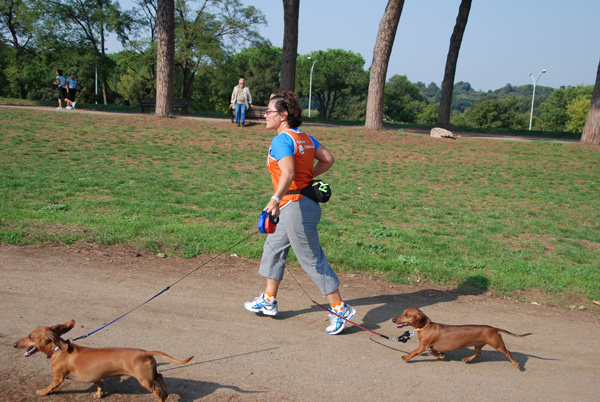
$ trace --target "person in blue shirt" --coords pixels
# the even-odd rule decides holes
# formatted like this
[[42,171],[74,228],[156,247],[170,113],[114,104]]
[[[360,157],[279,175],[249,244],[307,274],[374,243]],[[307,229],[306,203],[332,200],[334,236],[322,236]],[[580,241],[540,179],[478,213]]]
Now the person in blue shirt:
[[72,109],[75,109],[75,103],[76,105],[75,98],[77,93],[77,89],[78,81],[76,77],[74,72],[71,72],[69,77],[66,79],[67,85],[67,95],[68,99],[73,103],[71,105]]
[[347,322],[353,319],[357,310],[343,301],[339,291],[340,281],[330,265],[320,244],[317,226],[321,218],[321,208],[319,204],[299,191],[311,184],[314,178],[328,171],[335,161],[333,155],[318,140],[299,129],[302,122],[302,111],[296,94],[285,89],[278,95],[272,97],[264,114],[267,130],[275,130],[278,134],[272,139],[267,158],[267,167],[271,176],[274,193],[264,210],[280,220],[274,233],[268,234],[263,247],[263,252],[259,268],[259,274],[266,278],[266,290],[253,300],[244,303],[244,308],[251,312],[276,317],[279,308],[277,294],[284,275],[286,260],[291,247],[302,268],[306,271],[330,304],[330,324],[324,331],[330,335],[336,335],[343,331]]
[[66,96],[67,92],[66,85],[67,85],[65,77],[63,75],[63,71],[59,69],[60,70],[56,70],[56,78],[54,84],[58,86],[58,111],[63,109],[62,105],[62,101],[66,101],[68,109],[72,103]]

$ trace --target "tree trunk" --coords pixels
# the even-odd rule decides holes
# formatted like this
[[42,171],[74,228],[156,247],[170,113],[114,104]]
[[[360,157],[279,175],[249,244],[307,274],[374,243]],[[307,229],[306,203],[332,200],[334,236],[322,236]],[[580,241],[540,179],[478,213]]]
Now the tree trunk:
[[296,65],[297,54],[298,36],[299,4],[300,0],[283,0],[284,16],[284,33],[282,55],[280,90],[289,90],[294,91],[295,87]]
[[385,11],[380,23],[373,54],[373,60],[371,68],[368,95],[365,127],[370,130],[381,130],[383,127],[383,114],[385,85],[388,66],[392,48],[404,3],[404,0],[389,0]]
[[582,133],[581,142],[587,144],[596,145],[600,145],[600,62],[599,64],[595,84],[588,116]]
[[174,34],[174,0],[157,0],[157,62],[156,85],[156,107],[155,111],[157,116],[167,116],[173,114],[174,82],[174,51],[175,47]]
[[108,97],[106,83],[106,76],[104,72],[102,75],[101,73],[101,90],[103,99],[103,103],[104,105],[108,105]]
[[450,121],[451,109],[455,76],[458,57],[471,6],[472,0],[462,0],[460,6],[453,33],[450,40],[450,45],[446,63],[444,77],[441,88],[441,97],[440,106],[438,114],[438,124],[443,125],[449,125]]

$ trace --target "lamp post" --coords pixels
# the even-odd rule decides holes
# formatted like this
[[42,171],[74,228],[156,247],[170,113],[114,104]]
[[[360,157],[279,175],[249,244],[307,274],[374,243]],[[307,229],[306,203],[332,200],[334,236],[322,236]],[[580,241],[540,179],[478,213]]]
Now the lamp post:
[[[312,89],[312,78],[314,65],[316,64],[316,60],[312,63],[310,71],[309,90],[309,97],[308,114],[309,119],[311,115],[311,109]],[[308,58],[309,62],[311,61],[311,57],[309,55]]]
[[529,127],[529,131],[531,131],[532,127],[532,121],[533,115],[534,103],[536,87],[537,82],[541,76],[543,74],[547,72],[544,68],[536,80],[532,73],[529,73],[529,76],[531,76],[533,81],[533,89],[532,100],[530,118]]
[[97,102],[98,84],[97,65],[95,68],[95,104],[99,103]]

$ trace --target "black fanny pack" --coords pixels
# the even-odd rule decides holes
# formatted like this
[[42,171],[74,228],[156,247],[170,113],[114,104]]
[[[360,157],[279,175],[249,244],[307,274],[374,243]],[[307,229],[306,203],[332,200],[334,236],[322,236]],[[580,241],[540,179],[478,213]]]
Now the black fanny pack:
[[330,198],[332,193],[331,188],[329,184],[325,183],[321,180],[313,180],[309,185],[301,190],[295,190],[289,191],[285,194],[301,194],[317,202],[322,203],[327,202]]

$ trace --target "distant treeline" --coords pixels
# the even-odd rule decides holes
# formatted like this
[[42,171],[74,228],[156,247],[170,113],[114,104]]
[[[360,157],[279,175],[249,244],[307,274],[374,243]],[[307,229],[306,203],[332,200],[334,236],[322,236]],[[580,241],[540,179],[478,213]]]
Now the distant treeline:
[[[66,0],[43,2],[32,0],[17,0],[5,3],[0,16],[0,96],[36,100],[56,99],[56,88],[53,83],[57,69],[75,73],[80,83],[78,100],[83,103],[138,105],[141,99],[155,94],[156,78],[156,12],[153,1],[137,1],[131,10],[122,10],[115,0],[74,2]],[[256,29],[267,22],[261,11],[252,6],[245,7],[239,0],[220,0],[208,2],[199,8],[196,3],[187,1],[175,2],[175,98],[187,98],[191,110],[206,112],[227,112],[231,93],[239,77],[245,77],[255,105],[266,105],[271,94],[278,91],[281,72],[282,49],[271,45]],[[313,64],[311,104],[315,118],[359,121],[365,119],[369,77],[363,56],[344,49],[328,49],[297,56],[296,89],[304,107],[308,106],[311,70]],[[457,82],[453,94],[451,123],[460,126],[524,129],[528,127],[531,104],[532,85],[514,87],[509,84],[495,91],[482,92],[474,90],[468,82]],[[533,129],[549,131],[581,131],[588,113],[593,87],[536,88]],[[385,94],[384,117],[387,122],[434,124],[437,120],[441,90],[436,84],[412,83],[403,75],[394,75],[387,81]],[[118,53],[107,54],[105,38],[116,34],[125,48]]]

